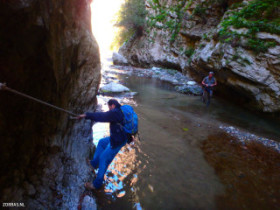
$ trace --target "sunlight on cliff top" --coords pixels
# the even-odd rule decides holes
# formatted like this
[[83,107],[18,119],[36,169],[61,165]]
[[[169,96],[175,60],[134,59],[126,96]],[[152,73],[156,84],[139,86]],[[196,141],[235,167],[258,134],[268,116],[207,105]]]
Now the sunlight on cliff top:
[[114,23],[113,21],[115,18],[116,14],[120,8],[121,4],[125,1],[123,0],[93,0],[92,5],[91,3],[91,8],[92,16],[91,14],[92,30],[93,34],[95,37],[98,43],[100,50],[101,59],[104,60],[103,59],[112,55],[112,52],[110,48],[112,42],[117,31],[117,27],[114,27]]

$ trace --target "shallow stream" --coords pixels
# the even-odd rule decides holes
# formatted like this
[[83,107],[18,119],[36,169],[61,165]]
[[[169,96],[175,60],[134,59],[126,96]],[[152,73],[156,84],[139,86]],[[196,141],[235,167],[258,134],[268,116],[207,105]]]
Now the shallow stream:
[[[217,209],[217,196],[225,194],[226,188],[212,166],[207,162],[204,153],[201,148],[202,143],[211,136],[221,133],[220,125],[228,125],[269,138],[280,141],[280,125],[271,120],[266,119],[262,116],[258,116],[230,103],[214,97],[209,108],[204,105],[198,96],[190,96],[177,93],[172,85],[160,81],[156,79],[119,74],[119,70],[114,73],[110,72],[110,77],[118,80],[133,91],[138,92],[135,98],[114,96],[122,102],[132,104],[139,117],[139,123],[140,139],[136,140],[134,145],[128,145],[118,154],[109,168],[106,178],[106,182],[104,191],[96,193],[98,204],[102,209]],[[108,124],[102,123],[96,123],[93,127],[94,144],[97,144],[99,139],[108,135]],[[105,96],[98,96],[99,105],[106,111],[106,101],[111,97]]]

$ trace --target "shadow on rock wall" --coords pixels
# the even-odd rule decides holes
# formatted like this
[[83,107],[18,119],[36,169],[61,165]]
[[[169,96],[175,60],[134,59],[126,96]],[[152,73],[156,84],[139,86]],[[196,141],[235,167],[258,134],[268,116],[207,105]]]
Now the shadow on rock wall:
[[[96,102],[96,96],[100,79],[100,64],[98,46],[91,33],[90,12],[90,1],[86,0],[54,1],[6,1],[0,0],[1,25],[0,32],[0,82],[6,82],[7,86],[76,113],[81,113],[89,109],[93,109]],[[87,156],[92,145],[88,141],[91,135],[91,125],[87,122],[71,122],[67,115],[19,96],[0,90],[0,130],[1,176],[0,180],[1,202],[24,202],[27,207],[46,208],[57,206],[68,208],[78,206],[79,194],[83,191],[82,180],[89,177],[83,160]],[[66,190],[69,188],[76,190]]]

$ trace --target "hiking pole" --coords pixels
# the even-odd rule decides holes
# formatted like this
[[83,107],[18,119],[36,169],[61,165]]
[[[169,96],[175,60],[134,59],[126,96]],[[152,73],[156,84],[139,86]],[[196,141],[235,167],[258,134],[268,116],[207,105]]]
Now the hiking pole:
[[[42,104],[58,110],[69,114],[73,116],[75,116],[76,119],[79,119],[77,118],[79,115],[69,111],[53,105],[41,100],[25,94],[18,91],[12,89],[6,86],[6,83],[0,83],[0,90],[4,90],[14,93],[14,94],[19,95],[32,100]],[[74,117],[70,118],[70,119],[74,119],[72,118]]]

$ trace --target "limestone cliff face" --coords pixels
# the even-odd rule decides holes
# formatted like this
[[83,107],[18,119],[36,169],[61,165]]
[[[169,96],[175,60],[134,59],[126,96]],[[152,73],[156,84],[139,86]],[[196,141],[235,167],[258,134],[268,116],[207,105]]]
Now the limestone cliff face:
[[[31,0],[4,1],[0,2],[0,65],[0,82],[6,82],[7,86],[76,113],[80,113],[93,109],[96,102],[96,96],[100,79],[100,63],[98,46],[91,32],[90,0],[51,0],[47,1]],[[91,125],[84,121],[79,122],[70,120],[66,114],[4,91],[0,91],[0,131],[1,177],[0,181],[1,197],[1,202],[23,202],[29,209],[62,208],[77,208],[79,197],[84,190],[83,182],[90,177],[84,160],[89,155],[91,143],[87,140],[91,139]]]
[[[148,29],[143,37],[133,37],[120,48],[119,52],[127,59],[130,64],[145,66],[153,65],[173,68],[193,76],[199,82],[207,75],[209,71],[214,71],[219,84],[216,92],[225,96],[232,95],[237,96],[238,100],[244,102],[254,108],[266,112],[280,112],[280,56],[279,18],[274,31],[267,32],[260,29],[250,41],[250,46],[248,43],[247,34],[252,35],[251,30],[259,30],[255,28],[251,29],[244,27],[236,28],[232,26],[228,26],[226,35],[221,35],[221,29],[226,26],[228,20],[233,21],[233,19],[228,19],[235,12],[242,11],[243,7],[248,7],[252,1],[232,0],[186,0],[184,1],[163,0],[159,1],[147,1],[146,5],[149,13],[148,20]],[[275,3],[273,15],[276,18],[280,16],[279,4]],[[266,43],[273,43],[264,50],[260,48],[269,45]]]

